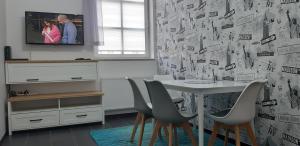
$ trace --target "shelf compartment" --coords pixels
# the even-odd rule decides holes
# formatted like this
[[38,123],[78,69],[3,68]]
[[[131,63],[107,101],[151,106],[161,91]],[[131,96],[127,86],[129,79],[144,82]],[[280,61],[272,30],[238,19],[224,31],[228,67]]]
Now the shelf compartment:
[[38,111],[50,109],[59,109],[58,100],[54,99],[46,99],[48,100],[44,100],[28,101],[21,101],[15,102],[12,104],[11,105],[12,111],[13,113],[22,112]]
[[60,108],[73,107],[89,106],[92,105],[90,106],[97,105],[101,105],[102,103],[102,99],[97,96],[90,96],[92,97],[78,98],[70,98],[60,99]]

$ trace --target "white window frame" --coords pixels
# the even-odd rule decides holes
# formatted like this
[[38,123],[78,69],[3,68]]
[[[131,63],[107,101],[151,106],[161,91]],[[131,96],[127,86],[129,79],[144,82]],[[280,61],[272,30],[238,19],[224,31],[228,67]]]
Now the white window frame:
[[108,29],[116,29],[121,30],[122,48],[121,47],[122,54],[99,54],[99,50],[98,46],[96,47],[95,52],[97,58],[102,59],[117,59],[115,60],[122,59],[153,59],[154,57],[154,39],[153,37],[154,33],[150,33],[154,30],[153,17],[154,19],[153,8],[153,4],[152,0],[144,0],[145,22],[144,31],[145,29],[145,54],[124,54],[124,30],[142,30],[138,28],[124,28],[123,25],[123,3],[132,3],[139,4],[142,2],[136,2],[128,1],[124,2],[124,0],[100,0],[103,1],[112,1],[119,2],[121,5],[121,27],[104,27],[103,25],[103,30],[107,28]]

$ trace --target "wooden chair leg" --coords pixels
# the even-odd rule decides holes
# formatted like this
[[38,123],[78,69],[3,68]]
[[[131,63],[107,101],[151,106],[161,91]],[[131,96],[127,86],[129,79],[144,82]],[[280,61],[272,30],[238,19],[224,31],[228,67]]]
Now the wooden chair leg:
[[138,146],[141,146],[142,144],[143,137],[145,124],[146,118],[144,114],[141,114],[141,120],[140,133],[139,137]]
[[155,125],[157,120],[154,118],[153,118],[151,122],[153,126],[153,131],[155,129]]
[[169,124],[168,129],[169,133],[168,131],[169,136],[168,134],[169,137],[168,142],[168,146],[173,146],[173,124]]
[[163,126],[159,127],[158,133],[158,137],[161,138],[163,138],[162,134],[161,136],[161,131],[162,127]]
[[192,129],[188,122],[186,122],[182,124],[182,126],[184,130],[184,132],[185,130],[192,142],[192,146],[197,146],[198,145],[196,140],[194,136],[193,135]]
[[140,115],[142,114],[138,113],[136,117],[136,118],[133,129],[132,128],[132,132],[130,140],[131,144],[133,142],[135,137],[136,131],[140,122],[141,116]]
[[227,127],[225,130],[225,137],[224,142],[224,146],[227,146],[228,144],[229,130]]
[[178,146],[178,141],[177,128],[176,127],[172,128],[174,129],[174,145],[177,146]]
[[209,139],[208,146],[213,146],[215,141],[216,140],[219,128],[220,127],[218,122],[214,122],[214,124],[212,134]]
[[236,146],[240,146],[240,128],[237,124],[235,127],[234,125],[235,136]]
[[163,138],[162,137],[161,131],[162,127],[160,127],[158,133],[159,138]]
[[[155,119],[154,118],[152,122],[153,126],[153,131],[155,129],[155,125],[157,120]],[[159,138],[162,138],[161,132],[161,128],[160,126],[158,134]],[[153,121],[154,121],[154,122],[153,123]]]
[[155,142],[158,135],[158,132],[161,126],[161,125],[159,121],[156,121],[155,127],[153,131],[149,146],[153,146]]
[[163,128],[164,130],[165,136],[168,137],[168,131],[167,127],[164,126]]
[[247,130],[248,135],[251,140],[253,146],[257,146],[256,138],[251,126],[251,123],[250,122],[245,125]]

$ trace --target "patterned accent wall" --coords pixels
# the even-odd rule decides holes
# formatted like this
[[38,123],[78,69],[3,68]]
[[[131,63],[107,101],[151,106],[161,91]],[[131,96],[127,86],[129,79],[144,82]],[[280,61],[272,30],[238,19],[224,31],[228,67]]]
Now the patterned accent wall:
[[[257,115],[255,119],[256,134],[258,138],[259,145],[264,146],[300,146],[300,90],[299,86],[300,72],[300,5],[299,0],[184,0],[156,0],[157,32],[157,46],[159,62],[159,69],[161,74],[172,74],[175,79],[195,78],[206,79],[212,79],[213,74],[217,75],[219,79],[233,80],[234,79],[243,80],[259,78],[267,78],[268,82],[264,89],[264,94],[257,100]],[[231,98],[220,98],[220,95],[212,98],[206,98],[205,104],[208,111],[217,111],[233,103]],[[187,93],[182,93],[189,102],[196,99],[188,97],[193,95]],[[207,129],[211,126],[212,121],[208,119],[205,121]]]

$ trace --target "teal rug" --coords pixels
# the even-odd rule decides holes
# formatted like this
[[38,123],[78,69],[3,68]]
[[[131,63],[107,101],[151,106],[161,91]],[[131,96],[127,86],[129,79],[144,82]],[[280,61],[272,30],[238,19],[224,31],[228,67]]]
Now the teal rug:
[[[130,143],[129,141],[131,133],[132,127],[133,126],[127,126],[125,127],[111,128],[107,129],[95,130],[91,131],[90,134],[93,139],[97,144],[99,146],[136,146],[137,144],[139,133],[139,129],[138,129],[136,134],[134,143]],[[179,138],[178,142],[180,146],[191,146],[191,142],[190,140],[181,128],[178,128],[178,138]],[[148,146],[152,135],[152,124],[146,124],[144,131],[143,142],[142,146]],[[155,144],[155,146],[167,146],[167,140],[164,136],[162,139],[158,138]],[[217,139],[214,146],[223,146],[223,140],[219,139]],[[205,136],[205,144],[206,146],[210,135],[205,133],[204,138]],[[198,134],[198,130],[194,128],[193,132],[196,137]],[[234,146],[230,144],[229,144],[229,146]],[[163,132],[162,130],[162,135],[164,135]],[[198,142],[198,138],[197,136],[197,140]]]

